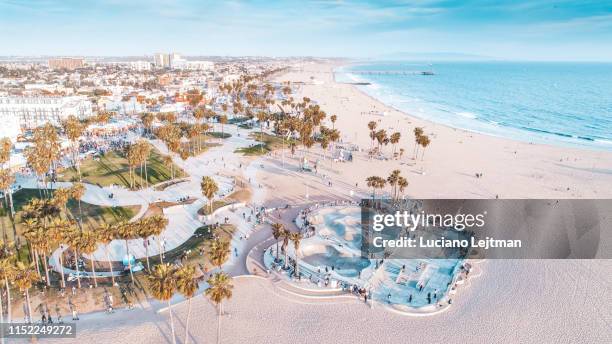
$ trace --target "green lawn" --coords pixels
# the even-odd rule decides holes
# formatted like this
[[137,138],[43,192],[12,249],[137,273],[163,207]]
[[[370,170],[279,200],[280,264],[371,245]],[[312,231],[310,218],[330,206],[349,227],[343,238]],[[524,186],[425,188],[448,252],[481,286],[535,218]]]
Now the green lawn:
[[249,136],[257,141],[262,143],[247,147],[242,147],[235,150],[235,153],[241,153],[246,156],[256,156],[265,154],[269,152],[277,149],[288,148],[290,143],[294,140],[283,140],[282,137],[271,135],[264,133],[251,133]]
[[[111,207],[104,207],[91,204],[85,202],[81,202],[82,220],[84,228],[94,229],[105,223],[112,224],[131,219],[139,210],[141,206]],[[32,198],[40,198],[38,189],[21,189],[13,194],[13,198],[16,215],[16,226],[18,237],[22,232],[21,214],[20,212],[25,204]],[[12,225],[2,198],[3,205],[0,209],[0,230],[2,230],[2,239],[5,234],[9,240],[14,241]],[[69,217],[75,219],[79,218],[79,206],[77,201],[70,199],[67,204],[67,209]]]
[[[217,200],[213,201],[213,212],[219,208],[220,208],[231,203],[229,203],[223,200]],[[198,214],[203,215],[209,215],[210,213],[210,206],[208,203],[198,210]]]
[[[196,263],[202,263],[208,265],[212,265],[209,261],[206,255],[200,257],[198,250],[201,246],[204,250],[204,252],[209,252],[210,246],[213,240],[213,234],[217,234],[220,240],[229,241],[231,239],[236,227],[230,224],[224,224],[213,230],[209,224],[196,229],[195,233],[187,241],[175,248],[165,253],[165,262],[171,262],[179,258],[185,251],[192,250],[188,257],[189,262]],[[160,263],[159,256],[156,255],[149,257],[150,263],[152,266]],[[146,267],[146,259],[140,259],[140,260]],[[155,241],[152,245],[158,245]]]
[[[81,165],[82,181],[95,185],[106,186],[113,184],[129,187],[130,183],[129,169],[127,160],[121,152],[109,151],[97,160],[89,159],[82,161]],[[163,163],[162,156],[157,150],[153,149],[147,161],[147,172],[149,185],[157,184],[171,179],[171,168]],[[63,171],[59,176],[59,181],[73,181],[78,180],[78,175],[76,169],[70,168]],[[143,168],[142,175],[139,167],[134,169],[135,185],[137,188],[144,185],[145,175]],[[184,176],[183,172],[175,164],[174,168],[175,178]]]

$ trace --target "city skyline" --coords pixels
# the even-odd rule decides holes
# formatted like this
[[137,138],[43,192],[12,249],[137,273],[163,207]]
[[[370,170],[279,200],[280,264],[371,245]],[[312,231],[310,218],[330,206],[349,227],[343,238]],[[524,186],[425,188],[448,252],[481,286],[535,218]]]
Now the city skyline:
[[72,56],[149,56],[158,51],[176,51],[186,56],[303,56],[375,58],[402,53],[437,53],[448,52],[514,60],[583,60],[612,61],[612,48],[606,42],[612,41],[612,3],[591,1],[529,1],[488,3],[481,1],[468,2],[427,0],[411,2],[397,1],[369,2],[365,1],[337,2],[320,1],[271,3],[260,1],[235,1],[219,3],[179,0],[170,2],[158,1],[133,1],[128,4],[114,0],[94,1],[84,4],[74,1],[36,0],[24,1],[2,0],[0,6],[0,29],[5,33],[1,40],[4,56],[66,55]]

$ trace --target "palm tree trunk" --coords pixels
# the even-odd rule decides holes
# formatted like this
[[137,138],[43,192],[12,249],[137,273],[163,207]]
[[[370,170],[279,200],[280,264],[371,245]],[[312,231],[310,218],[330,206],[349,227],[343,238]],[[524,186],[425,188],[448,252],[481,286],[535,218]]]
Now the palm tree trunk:
[[82,210],[81,203],[81,199],[80,196],[78,200],[79,212],[79,226],[82,231]]
[[60,270],[61,278],[61,287],[64,288],[65,288],[65,279],[63,261],[63,251],[61,251],[61,247],[58,249],[60,250],[59,257]]
[[75,248],[75,264],[77,275],[77,281],[78,287],[80,290],[81,286],[81,283],[79,269],[79,259],[78,252]]
[[170,300],[167,301],[168,305],[168,308],[170,315],[171,330],[172,336],[172,340],[173,344],[176,344],[175,331],[173,321],[172,304],[171,306]]
[[150,267],[148,251],[148,238],[144,238],[143,240],[145,240],[145,252],[146,256],[147,270],[148,270],[150,271]]
[[145,184],[147,188],[149,183],[148,178],[147,163],[147,159],[145,158],[144,164],[145,170]]
[[[0,295],[0,323],[4,324],[4,315],[3,302],[1,294]],[[0,337],[1,341],[2,344],[6,343],[5,342],[4,335]],[[1,288],[0,291],[1,293]]]
[[188,310],[186,322],[185,329],[185,337],[184,344],[188,344],[188,333],[189,323],[191,311],[191,298],[192,300],[191,296],[188,300]]
[[95,266],[93,258],[93,252],[90,256],[90,261],[93,277],[94,282],[94,286],[97,288],[98,287],[96,274],[95,270]]
[[163,261],[163,255],[162,248],[160,240],[160,239],[159,235],[157,238],[158,248],[159,253],[160,261],[163,265],[164,262]]
[[115,282],[113,269],[112,264],[108,251],[108,245],[106,245],[105,250],[106,255],[109,266],[110,272],[111,273],[112,285],[115,286]]
[[217,330],[217,344],[221,343],[220,342],[221,332],[221,317],[223,313],[222,304],[221,302],[219,305],[218,323]]
[[11,318],[11,305],[10,288],[7,277],[5,277],[4,282],[5,282],[5,286],[7,293],[7,317],[7,322],[10,323],[12,319]]
[[125,240],[126,245],[126,249],[127,255],[128,266],[130,273],[132,283],[134,283],[134,279],[133,274],[131,262],[129,251],[128,239]]
[[41,278],[42,278],[40,271],[39,260],[39,258],[37,250],[34,250],[34,255],[36,263],[37,273],[40,279]]
[[26,291],[26,302],[29,315],[28,317],[29,323],[32,323],[32,313],[30,300],[29,293],[29,288],[27,288]]
[[284,265],[284,269],[287,269],[288,267],[288,252],[287,248],[285,248],[285,252],[284,254],[285,258]]
[[43,263],[45,271],[46,281],[46,285],[50,287],[51,286],[48,267],[47,260],[47,256],[45,252],[43,255]]

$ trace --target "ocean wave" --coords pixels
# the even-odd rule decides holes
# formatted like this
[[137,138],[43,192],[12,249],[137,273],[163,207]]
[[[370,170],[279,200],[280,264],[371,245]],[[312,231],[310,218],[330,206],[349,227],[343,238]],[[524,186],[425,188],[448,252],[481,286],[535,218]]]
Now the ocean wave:
[[456,114],[463,117],[472,119],[476,119],[478,117],[477,114],[470,112],[457,112]]

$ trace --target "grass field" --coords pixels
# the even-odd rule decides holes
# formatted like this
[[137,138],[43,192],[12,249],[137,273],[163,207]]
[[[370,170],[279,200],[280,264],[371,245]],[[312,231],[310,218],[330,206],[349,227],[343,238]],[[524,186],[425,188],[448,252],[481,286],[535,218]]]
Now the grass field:
[[[82,218],[83,228],[94,229],[105,223],[112,224],[131,219],[139,210],[141,206],[111,207],[104,207],[91,204],[85,202],[81,202]],[[13,198],[16,215],[16,226],[18,237],[22,232],[22,224],[20,212],[25,204],[26,204],[33,198],[40,198],[38,189],[21,189],[13,194]],[[0,209],[0,229],[4,237],[4,232],[9,240],[14,241],[12,225],[5,205]],[[80,214],[78,202],[76,200],[70,199],[67,204],[67,209],[69,217],[74,219],[78,219]],[[4,198],[1,202],[4,204]]]
[[[127,159],[120,152],[110,151],[96,160],[92,159],[88,159],[81,162],[81,171],[83,182],[101,186],[108,186],[113,184],[128,187],[130,186],[130,180],[129,169]],[[149,185],[157,184],[171,179],[171,168],[163,163],[162,155],[153,148],[147,162],[147,172]],[[59,181],[73,181],[78,180],[78,174],[75,168],[70,168],[63,171],[59,176]],[[136,188],[143,186],[145,174],[143,169],[142,174],[138,166],[134,171],[135,183]],[[175,178],[184,176],[184,172],[174,165],[174,174]]]
[[294,140],[288,140],[278,136],[271,135],[264,133],[251,133],[249,136],[257,141],[261,143],[248,147],[242,147],[235,150],[235,153],[241,153],[246,156],[254,156],[263,155],[269,152],[277,149],[288,148],[290,143]]

